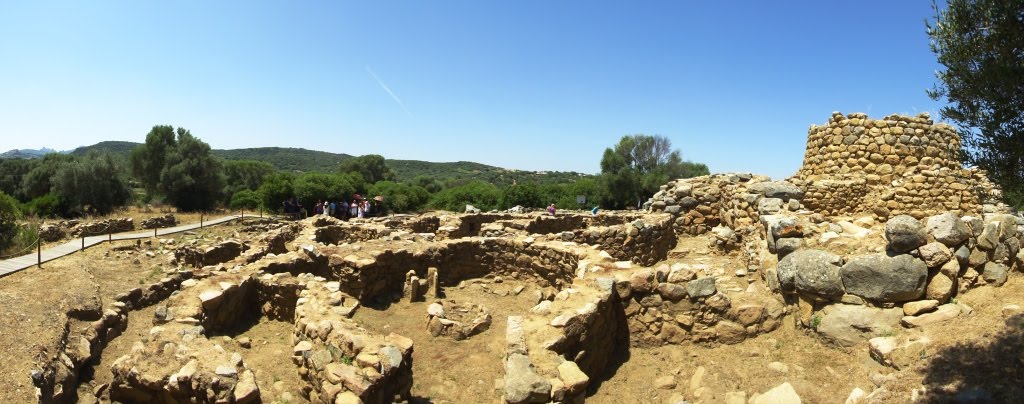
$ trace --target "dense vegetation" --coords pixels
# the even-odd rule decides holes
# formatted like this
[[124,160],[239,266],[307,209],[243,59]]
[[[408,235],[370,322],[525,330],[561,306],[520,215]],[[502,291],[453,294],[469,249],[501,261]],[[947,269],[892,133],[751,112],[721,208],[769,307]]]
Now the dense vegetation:
[[950,103],[941,109],[942,116],[958,125],[964,144],[965,161],[986,170],[992,180],[1001,186],[1010,204],[1024,209],[1024,0],[949,0],[947,9],[941,11],[935,6],[935,22],[929,22],[927,27],[931,48],[944,68],[936,73],[939,81],[929,95],[938,100],[945,98]]
[[222,201],[225,185],[225,177],[222,160],[211,155],[209,146],[194,136],[186,129],[159,125],[154,127],[146,137],[146,143],[134,149],[131,153],[131,164],[133,173],[141,182],[146,190],[148,198],[161,197],[180,210],[185,211],[209,210],[215,207]]
[[39,216],[75,216],[106,213],[132,202],[133,191],[136,203],[167,203],[183,211],[218,208],[282,211],[284,201],[296,199],[306,212],[313,212],[315,202],[352,200],[356,194],[383,198],[386,211],[398,213],[435,209],[462,211],[469,204],[483,210],[505,209],[516,206],[543,208],[553,203],[560,209],[589,209],[594,206],[613,208],[630,207],[652,195],[659,185],[674,177],[707,174],[705,165],[683,161],[664,136],[629,135],[607,150],[601,161],[602,175],[596,176],[571,173],[506,170],[473,162],[433,163],[405,160],[387,160],[381,155],[352,156],[299,149],[268,148],[216,151],[182,127],[154,126],[143,143],[105,142],[67,154],[51,154],[35,160],[0,160],[0,191],[20,200],[13,205],[17,211]]
[[[413,160],[400,160],[384,159],[394,176],[393,180],[401,182],[414,182],[419,177],[435,180],[440,184],[448,184],[452,186],[474,180],[484,181],[499,186],[525,182],[552,183],[568,183],[589,175],[573,172],[538,172],[506,169],[473,162],[432,162]],[[337,171],[341,163],[356,157],[349,155],[295,148],[262,147],[256,148],[225,150],[212,150],[213,155],[229,161],[235,160],[258,161],[270,164],[278,170],[297,173],[308,172],[319,172],[328,173]],[[78,148],[71,155],[83,156],[90,151],[120,155],[128,159],[132,149],[141,144],[132,142],[109,141]]]

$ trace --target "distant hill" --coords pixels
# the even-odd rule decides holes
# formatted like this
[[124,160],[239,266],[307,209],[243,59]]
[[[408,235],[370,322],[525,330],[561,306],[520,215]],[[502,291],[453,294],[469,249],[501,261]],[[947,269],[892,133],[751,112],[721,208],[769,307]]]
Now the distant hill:
[[6,152],[0,153],[0,159],[30,159],[39,158],[47,154],[58,152],[56,150],[43,147],[42,149],[13,149]]
[[312,171],[319,172],[334,172],[341,161],[354,157],[347,154],[341,154],[296,148],[262,147],[254,148],[223,150],[213,150],[214,154],[227,160],[256,160],[270,163],[280,170],[306,172]]
[[75,156],[84,156],[93,151],[101,153],[109,153],[117,155],[127,159],[130,154],[131,150],[142,144],[138,143],[125,141],[104,141],[93,145],[80,147],[78,147],[69,153]]
[[462,161],[458,162],[430,162],[415,160],[385,160],[394,172],[397,180],[402,181],[410,180],[419,176],[425,176],[443,181],[450,180],[463,180],[474,179],[492,183],[496,185],[505,185],[517,182],[535,181],[541,183],[552,183],[569,182],[588,175],[572,172],[537,172],[518,170],[511,170],[479,163]]
[[[392,168],[398,181],[408,181],[420,176],[424,176],[442,181],[475,179],[499,185],[510,184],[514,182],[535,181],[542,183],[570,182],[589,175],[572,172],[537,172],[506,169],[474,162],[431,162],[415,160],[394,160],[386,159],[386,163]],[[353,155],[295,148],[261,147],[254,148],[222,150],[216,149],[211,152],[216,155],[227,160],[255,160],[268,162],[280,170],[295,172],[334,172],[340,162],[354,157]],[[118,141],[105,141],[92,145],[78,148],[70,153],[77,156],[86,155],[89,151],[108,152],[127,158],[132,150],[141,143]]]

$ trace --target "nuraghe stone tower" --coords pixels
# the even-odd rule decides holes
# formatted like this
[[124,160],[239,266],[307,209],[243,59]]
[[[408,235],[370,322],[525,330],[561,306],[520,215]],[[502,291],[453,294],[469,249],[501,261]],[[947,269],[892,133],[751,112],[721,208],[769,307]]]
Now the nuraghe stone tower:
[[974,168],[964,168],[959,161],[960,139],[954,128],[944,123],[935,124],[926,112],[913,117],[892,115],[873,120],[863,113],[842,114],[834,111],[826,126],[810,126],[805,156],[801,169],[789,180],[806,191],[803,202],[807,208],[828,215],[843,215],[871,212],[883,216],[906,214],[919,218],[945,211],[959,211],[964,214],[980,214],[982,203],[998,197],[998,191],[987,178],[984,171]]

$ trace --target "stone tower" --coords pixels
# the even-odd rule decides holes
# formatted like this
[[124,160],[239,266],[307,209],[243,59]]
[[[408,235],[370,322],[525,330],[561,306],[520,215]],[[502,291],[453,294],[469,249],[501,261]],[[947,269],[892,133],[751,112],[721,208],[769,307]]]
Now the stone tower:
[[809,130],[807,145],[802,168],[789,180],[806,191],[803,202],[807,208],[828,215],[846,215],[871,212],[884,217],[900,214],[908,214],[919,218],[945,211],[958,211],[964,214],[979,214],[982,202],[1000,196],[982,170],[962,167],[958,155],[961,149],[960,139],[953,127],[943,123],[935,124],[926,112],[913,117],[892,115],[873,120],[863,113],[842,114],[834,111],[825,126],[812,125]]

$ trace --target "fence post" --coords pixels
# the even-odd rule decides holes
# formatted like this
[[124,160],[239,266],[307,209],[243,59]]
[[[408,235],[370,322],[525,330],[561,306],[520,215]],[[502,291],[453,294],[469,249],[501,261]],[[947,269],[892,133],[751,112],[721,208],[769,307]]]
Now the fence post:
[[112,242],[112,233],[109,227],[108,228],[108,242]]
[[264,217],[263,216],[262,206],[260,206],[260,211],[259,209],[260,214],[260,218]]
[[85,245],[85,236],[83,236],[82,239],[82,246],[81,251],[84,251]]
[[154,237],[157,237],[157,228],[154,228]]
[[203,215],[201,212],[200,219],[200,228],[204,227],[203,226]]
[[41,268],[41,243],[38,239],[36,242],[37,244],[37,267]]

